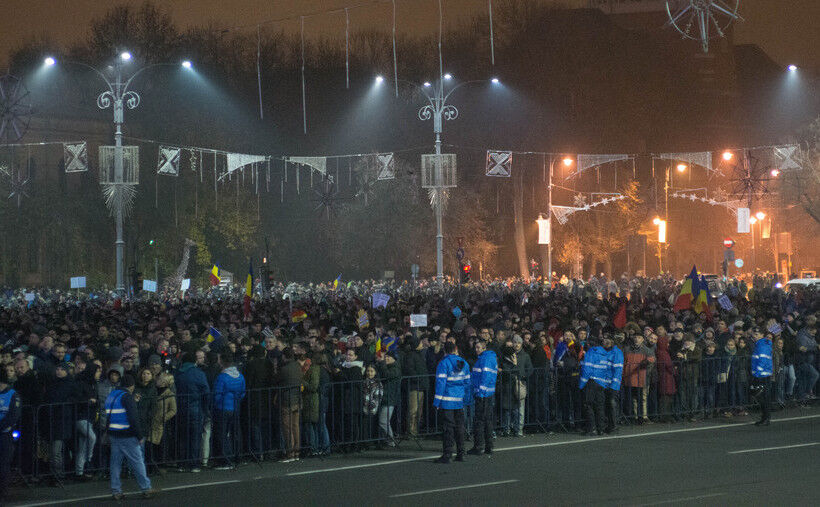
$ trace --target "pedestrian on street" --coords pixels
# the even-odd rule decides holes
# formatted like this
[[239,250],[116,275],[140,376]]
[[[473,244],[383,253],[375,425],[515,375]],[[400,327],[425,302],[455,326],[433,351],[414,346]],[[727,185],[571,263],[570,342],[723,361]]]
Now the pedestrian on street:
[[114,500],[121,500],[123,496],[120,477],[123,460],[127,461],[129,468],[135,477],[144,497],[149,499],[153,493],[150,480],[147,476],[141,444],[144,438],[140,427],[139,414],[133,395],[135,384],[133,375],[127,374],[122,377],[121,385],[111,392],[105,402],[105,409],[107,416],[107,430],[111,445],[110,472],[110,483]]
[[444,344],[445,356],[438,364],[436,371],[435,396],[433,405],[438,409],[443,423],[443,455],[435,461],[444,464],[450,463],[454,442],[457,450],[456,461],[464,461],[464,405],[470,401],[470,376],[469,367],[466,361],[458,355],[458,351],[455,343],[449,341]]
[[494,415],[493,404],[498,371],[498,360],[495,352],[487,349],[487,342],[480,339],[475,342],[475,350],[478,358],[472,369],[471,382],[472,393],[475,404],[473,430],[474,446],[467,454],[480,455],[482,452],[488,456],[492,454],[493,443],[492,439]]
[[7,488],[10,477],[10,467],[12,459],[13,443],[13,438],[12,433],[20,418],[21,412],[21,407],[20,396],[11,387],[6,369],[0,369],[0,506],[4,503]]
[[753,379],[752,388],[755,393],[761,409],[761,419],[754,424],[757,426],[768,426],[770,423],[770,396],[773,371],[772,350],[772,341],[763,335],[761,328],[755,327],[752,331],[752,339],[754,342],[753,352],[751,358],[751,372]]

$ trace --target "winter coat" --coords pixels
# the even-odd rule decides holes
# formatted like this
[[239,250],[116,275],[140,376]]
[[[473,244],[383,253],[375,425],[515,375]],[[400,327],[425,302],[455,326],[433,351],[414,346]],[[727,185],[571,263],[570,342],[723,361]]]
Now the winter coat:
[[277,381],[277,390],[279,406],[283,409],[297,410],[301,404],[301,395],[302,373],[300,364],[295,360],[291,360],[283,365],[280,369]]
[[756,378],[765,378],[773,376],[772,341],[766,338],[761,338],[754,343],[753,353],[751,357],[751,373]]
[[315,423],[319,423],[319,399],[320,377],[319,367],[310,363],[308,358],[305,364],[308,368],[303,372],[302,383],[303,387],[302,396],[302,409],[300,417],[303,422]]
[[245,372],[245,376],[247,391],[247,401],[251,419],[255,421],[263,418],[266,419],[273,417],[272,410],[272,401],[276,379],[273,365],[267,358],[253,358],[248,363]]
[[162,440],[165,424],[173,418],[177,412],[177,403],[176,396],[174,392],[174,377],[169,374],[162,374],[157,381],[158,395],[151,421],[149,441],[158,446]]
[[711,355],[704,351],[701,360],[701,365],[700,382],[702,386],[713,387],[717,385],[719,373],[721,372],[722,359],[717,351]]
[[377,377],[370,379],[364,379],[362,383],[362,400],[363,404],[362,409],[364,414],[372,416],[377,414],[380,406],[383,394],[383,386]]
[[398,406],[401,402],[401,369],[398,360],[389,365],[385,362],[378,363],[378,376],[382,379],[384,390],[382,401],[382,405],[389,406]]
[[77,420],[84,420],[92,422],[96,422],[99,408],[99,400],[96,399],[97,393],[97,382],[94,378],[95,373],[99,367],[93,363],[87,365],[86,369],[75,377],[77,385],[77,396],[76,416]]
[[619,347],[613,346],[607,353],[607,362],[606,360],[607,370],[608,388],[616,391],[620,391],[623,374],[624,357],[622,352]]
[[136,402],[140,425],[143,430],[147,432],[150,427],[151,422],[156,405],[157,391],[153,381],[145,386],[135,386],[134,395],[135,399],[139,398]]
[[343,413],[348,414],[359,414],[362,410],[362,388],[361,383],[363,379],[363,368],[360,361],[355,361],[352,363],[344,363],[337,375],[337,379],[340,383],[338,386]]
[[222,371],[215,381],[213,392],[214,409],[226,412],[235,412],[239,410],[241,401],[245,395],[245,390],[246,386],[244,378],[235,366],[230,366]]
[[44,395],[43,383],[38,373],[31,368],[26,374],[17,378],[14,384],[14,388],[20,398],[22,405],[36,406],[42,402]]
[[41,421],[42,434],[44,438],[51,441],[60,440],[72,440],[74,432],[76,405],[79,399],[79,390],[76,381],[69,376],[62,378],[55,378],[48,386],[46,390],[45,403],[39,410]]
[[643,388],[647,386],[647,374],[649,365],[655,362],[655,357],[651,350],[643,344],[639,346],[634,344],[625,348],[624,355],[623,384],[628,387],[639,388]]
[[425,361],[421,351],[415,350],[407,352],[402,359],[402,369],[404,377],[412,377],[407,380],[407,387],[409,391],[427,391],[429,383],[428,378],[428,373]]
[[436,374],[434,406],[441,409],[461,409],[466,404],[470,404],[471,398],[470,387],[471,383],[469,366],[464,359],[454,354],[448,354],[440,361],[436,369]]
[[683,354],[684,358],[679,358],[680,377],[682,382],[690,382],[698,385],[700,374],[700,365],[702,354],[701,349],[696,345],[693,350],[686,349],[682,348],[679,352]]
[[495,392],[498,373],[497,357],[494,351],[485,350],[478,358],[472,369],[471,380],[472,393],[474,397],[485,398],[493,396]]
[[581,369],[579,381],[579,388],[583,389],[589,381],[593,381],[602,387],[608,388],[610,384],[608,369],[609,352],[600,346],[595,346],[590,348],[586,353],[581,364]]
[[656,350],[656,365],[658,377],[658,395],[672,396],[676,393],[675,368],[669,353],[669,343],[667,337],[659,337]]
[[185,414],[204,415],[208,414],[209,408],[210,389],[205,374],[192,363],[186,362],[178,369],[175,378],[175,382],[177,390],[177,405],[180,412]]

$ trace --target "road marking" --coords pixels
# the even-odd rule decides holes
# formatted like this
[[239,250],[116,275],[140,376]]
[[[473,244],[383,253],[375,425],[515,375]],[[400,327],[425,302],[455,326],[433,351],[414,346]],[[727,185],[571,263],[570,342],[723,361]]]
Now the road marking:
[[715,493],[713,494],[709,494],[689,497],[673,499],[655,502],[650,503],[640,504],[635,507],[643,507],[676,503],[687,501],[700,499],[709,498],[726,495],[726,493]]
[[238,479],[233,480],[219,481],[204,483],[197,483],[185,485],[168,487],[161,488],[160,492],[161,491],[181,490],[186,489],[211,486],[242,482]]
[[739,454],[757,452],[761,452],[775,450],[806,447],[820,444],[820,442],[812,442],[808,443],[799,444],[784,446],[771,447],[754,449],[748,449],[728,452],[728,454]]
[[[40,502],[34,503],[20,504],[20,507],[36,507],[63,504],[82,502],[90,500],[107,499],[112,499],[112,494],[108,494],[91,496]],[[167,487],[156,490],[158,494],[163,491],[167,491],[187,489],[211,486],[242,482],[239,480],[228,480],[226,481],[219,481],[204,483],[196,483],[186,485]],[[132,493],[125,493],[124,498],[141,496],[141,492],[136,492]]]
[[[742,427],[746,424],[729,423],[725,424],[707,426],[692,428],[684,428],[623,435],[619,435],[554,442],[531,444],[493,449],[496,452],[548,447],[599,442],[609,440],[627,439],[670,434]],[[427,460],[435,458],[439,455],[427,455],[429,456],[384,461],[362,464],[286,473],[285,476],[298,476],[357,469]],[[820,418],[820,415],[811,415],[777,419],[772,419],[771,423]]]
[[483,487],[496,485],[513,483],[518,482],[517,478],[512,480],[508,480],[485,483],[467,485],[427,490],[414,492],[391,495],[390,498],[397,498],[418,495],[465,489]]

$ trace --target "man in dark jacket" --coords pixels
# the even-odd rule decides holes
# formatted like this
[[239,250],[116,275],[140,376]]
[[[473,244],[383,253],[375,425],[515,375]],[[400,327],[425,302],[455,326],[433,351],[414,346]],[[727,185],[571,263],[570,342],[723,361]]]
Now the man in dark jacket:
[[409,335],[405,337],[406,351],[402,361],[403,376],[408,378],[406,383],[402,387],[408,393],[407,426],[408,437],[417,438],[419,425],[422,415],[422,410],[429,380],[424,356],[422,354],[422,345],[416,337]]
[[59,363],[55,370],[55,379],[47,387],[45,400],[47,404],[41,408],[40,415],[45,430],[43,437],[50,442],[50,464],[53,475],[53,481],[61,481],[64,475],[63,454],[73,437],[75,421],[74,404],[78,399],[79,394],[77,384],[70,375],[67,363]]
[[113,498],[118,501],[123,498],[120,476],[123,460],[126,460],[139,485],[144,497],[149,498],[152,494],[150,479],[147,476],[142,451],[140,445],[144,438],[139,420],[139,414],[133,395],[135,380],[130,374],[125,374],[120,386],[110,393],[105,402],[105,409],[107,416],[107,429],[111,444],[110,473],[110,481]]
[[12,432],[16,427],[20,419],[21,413],[21,402],[19,394],[9,385],[9,380],[6,368],[0,369],[0,504],[4,503],[7,486],[11,476],[10,467],[12,459],[13,445],[13,441]]
[[250,359],[246,368],[245,375],[247,386],[247,400],[248,414],[250,421],[250,433],[249,438],[251,451],[260,459],[263,454],[271,450],[272,435],[276,435],[277,431],[271,424],[279,419],[273,416],[271,399],[273,387],[276,381],[273,363],[265,358],[265,349],[260,345],[255,345],[250,352]]
[[392,416],[395,409],[401,402],[401,369],[397,360],[395,352],[391,352],[382,355],[377,361],[378,373],[382,380],[384,388],[384,391],[379,412],[379,425],[381,437],[385,439],[388,446],[394,447],[395,445],[391,422]]
[[175,376],[175,383],[177,387],[177,402],[179,423],[185,443],[185,460],[181,469],[193,472],[199,472],[200,457],[204,417],[208,414],[209,410],[210,389],[205,375],[194,363],[195,358],[186,352],[182,359],[182,363]]
[[300,365],[296,360],[292,347],[287,347],[282,352],[283,365],[279,370],[277,381],[282,434],[285,446],[285,454],[283,462],[290,462],[299,460],[300,438],[300,416],[302,373]]
[[345,360],[336,371],[336,379],[340,382],[343,419],[342,424],[344,431],[343,438],[345,443],[349,444],[348,450],[358,449],[359,431],[363,408],[362,395],[362,385],[364,369],[363,363],[359,361],[353,349],[347,349]]

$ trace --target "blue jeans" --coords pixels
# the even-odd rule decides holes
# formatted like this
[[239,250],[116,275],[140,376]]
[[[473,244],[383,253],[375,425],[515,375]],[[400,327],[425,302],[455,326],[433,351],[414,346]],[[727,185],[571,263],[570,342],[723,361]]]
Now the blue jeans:
[[227,465],[233,465],[235,457],[235,447],[234,443],[239,441],[238,436],[238,412],[230,411],[215,410],[213,413],[214,434],[219,446],[219,453],[214,457],[220,459]]
[[120,438],[122,437],[110,436],[111,447],[110,470],[110,478],[111,490],[115,494],[121,493],[121,482],[120,477],[123,460],[126,460],[130,469],[134,475],[141,490],[144,491],[151,489],[151,483],[146,473],[143,454],[139,442],[136,437]]

